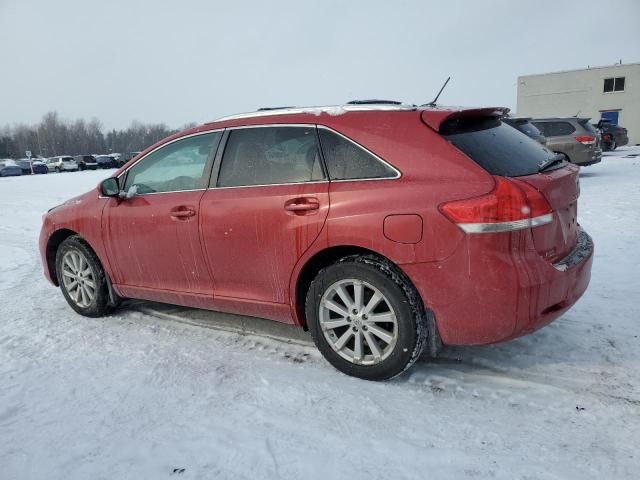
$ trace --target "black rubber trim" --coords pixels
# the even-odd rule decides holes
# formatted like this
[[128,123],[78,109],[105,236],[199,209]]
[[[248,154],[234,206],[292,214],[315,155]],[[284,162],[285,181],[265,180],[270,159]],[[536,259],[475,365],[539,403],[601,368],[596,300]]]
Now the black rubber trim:
[[576,266],[593,253],[594,247],[593,240],[584,230],[580,229],[576,246],[571,253],[559,262],[552,264],[557,269],[563,271]]

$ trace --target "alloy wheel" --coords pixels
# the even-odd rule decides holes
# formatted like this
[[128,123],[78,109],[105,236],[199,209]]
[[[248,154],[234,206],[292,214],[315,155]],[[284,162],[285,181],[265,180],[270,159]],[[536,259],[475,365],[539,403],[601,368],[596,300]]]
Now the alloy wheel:
[[335,352],[351,363],[361,365],[375,365],[385,360],[394,350],[398,337],[398,325],[395,313],[389,301],[379,289],[364,281],[357,279],[343,279],[329,286],[321,298],[319,308],[319,320],[322,333]]
[[95,300],[97,285],[95,275],[85,256],[77,249],[66,252],[62,260],[62,277],[64,286],[72,300],[80,307],[85,308],[89,306]]

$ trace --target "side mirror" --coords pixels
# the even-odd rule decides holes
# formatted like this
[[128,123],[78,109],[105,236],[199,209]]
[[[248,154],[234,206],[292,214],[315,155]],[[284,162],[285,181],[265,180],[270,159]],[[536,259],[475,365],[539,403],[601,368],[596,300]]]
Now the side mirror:
[[100,187],[102,195],[106,197],[119,197],[120,189],[117,178],[112,177],[106,179],[101,183]]

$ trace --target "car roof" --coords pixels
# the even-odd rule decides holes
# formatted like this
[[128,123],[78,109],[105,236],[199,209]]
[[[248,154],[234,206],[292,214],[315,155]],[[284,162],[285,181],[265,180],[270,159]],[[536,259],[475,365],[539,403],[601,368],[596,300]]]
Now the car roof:
[[318,121],[323,115],[325,119],[335,120],[343,116],[368,114],[375,115],[385,115],[396,113],[416,114],[420,115],[425,123],[437,131],[440,125],[453,115],[487,114],[505,115],[509,112],[509,108],[497,107],[469,107],[447,106],[399,104],[387,102],[383,103],[349,103],[341,105],[302,107],[263,108],[255,111],[227,116],[180,133],[175,136],[235,126],[256,125],[271,123],[306,123],[310,124],[323,123]]

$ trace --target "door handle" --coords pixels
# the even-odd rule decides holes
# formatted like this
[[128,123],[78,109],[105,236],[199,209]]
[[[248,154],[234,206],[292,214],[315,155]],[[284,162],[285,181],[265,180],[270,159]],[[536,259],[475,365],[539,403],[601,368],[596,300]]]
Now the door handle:
[[170,216],[173,218],[181,218],[179,219],[192,217],[196,215],[196,211],[194,209],[186,207],[179,207],[175,209],[174,209],[170,212]]
[[290,200],[285,203],[284,210],[292,212],[302,212],[315,210],[319,210],[319,202],[317,198],[311,197],[301,197]]

